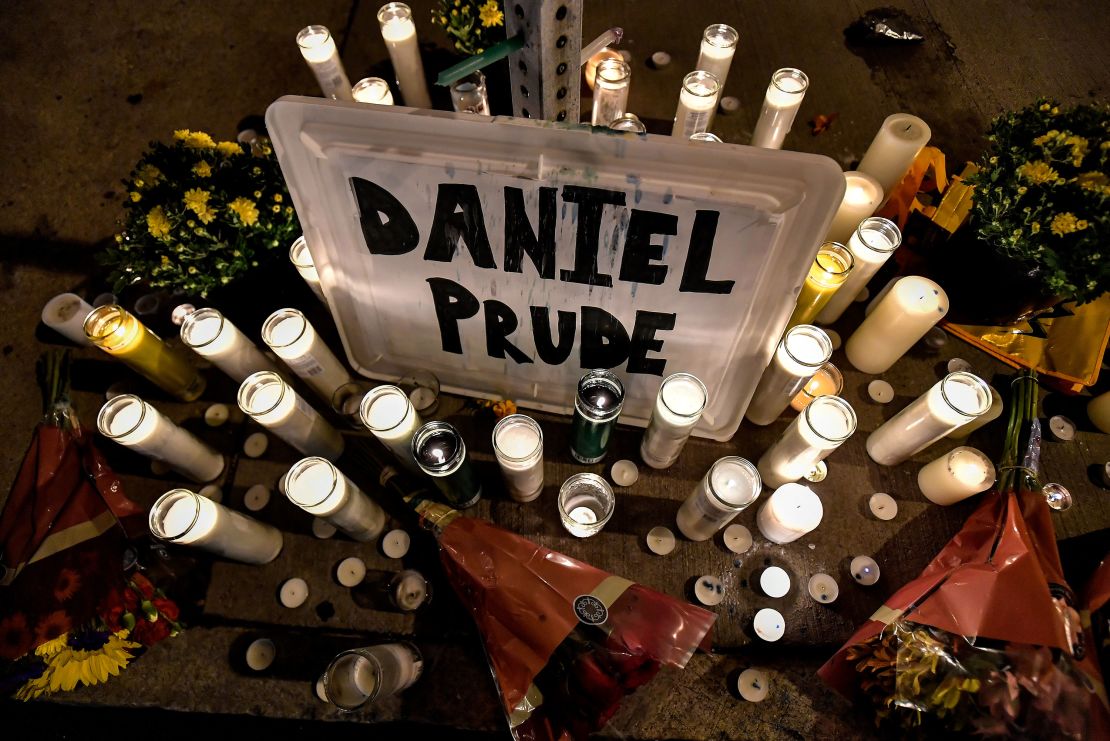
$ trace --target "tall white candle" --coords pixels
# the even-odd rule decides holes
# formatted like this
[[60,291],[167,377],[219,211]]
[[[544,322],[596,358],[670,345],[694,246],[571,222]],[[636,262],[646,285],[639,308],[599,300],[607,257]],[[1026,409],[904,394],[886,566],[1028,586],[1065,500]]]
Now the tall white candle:
[[154,536],[168,542],[197,547],[233,560],[254,564],[268,563],[276,558],[283,546],[283,536],[279,530],[226,507],[186,489],[175,489],[165,493],[151,506],[148,517],[149,529]]
[[329,523],[354,539],[363,542],[372,541],[382,533],[386,520],[385,512],[330,462],[322,457],[308,457],[297,462],[289,470],[285,478],[285,493],[288,499],[302,509]]
[[398,2],[392,2],[382,6],[377,15],[380,24],[382,36],[389,53],[404,104],[411,107],[431,108],[431,102],[425,78],[417,37],[416,27],[412,19],[412,12],[408,5]]
[[536,499],[542,491],[544,479],[543,460],[543,437],[541,428],[535,420],[523,414],[513,414],[503,418],[495,425],[492,436],[493,449],[509,494],[515,501],[526,502]]
[[676,521],[679,529],[687,538],[696,541],[707,540],[756,500],[761,490],[761,481],[757,469],[748,461],[734,455],[717,460],[678,510]]
[[862,219],[848,240],[847,245],[853,256],[854,267],[844,282],[816,317],[819,324],[831,324],[838,320],[843,313],[898,247],[901,243],[901,233],[896,224],[888,219],[876,217]]
[[678,458],[693,430],[700,420],[708,399],[706,387],[699,379],[689,373],[676,373],[666,378],[661,384],[649,423],[643,435],[640,451],[641,458],[651,467],[661,469],[671,466]]
[[826,241],[846,243],[856,231],[859,224],[874,213],[883,202],[883,191],[877,180],[868,174],[856,171],[845,172],[846,190],[840,206],[826,235]]
[[868,174],[875,178],[882,188],[885,198],[889,198],[912,164],[914,160],[931,138],[931,129],[921,118],[904,113],[895,113],[886,118],[863,157],[858,167],[858,171]]
[[783,68],[775,72],[767,89],[763,106],[753,134],[751,145],[764,148],[781,149],[785,137],[789,132],[802,102],[809,84],[808,76],[800,70],[791,68]]
[[125,394],[114,397],[102,406],[97,418],[97,427],[103,435],[154,460],[162,461],[197,482],[205,482],[215,480],[224,469],[225,459],[222,455],[170,420],[137,396]]
[[949,304],[947,295],[934,281],[918,276],[906,276],[894,283],[845,344],[845,354],[853,366],[865,373],[876,374],[885,372],[936,324],[947,312]]
[[983,380],[972,374],[960,371],[949,374],[868,436],[866,443],[867,452],[874,461],[883,465],[895,465],[927,447],[955,429],[988,411],[991,401],[990,389]]
[[593,98],[591,125],[605,127],[623,115],[626,110],[630,84],[631,68],[623,59],[605,59],[597,66]]
[[966,440],[971,433],[1001,416],[1004,409],[1003,401],[998,391],[992,386],[988,386],[991,396],[991,405],[988,411],[963,425],[947,435],[950,440]]
[[327,305],[327,301],[322,290],[320,278],[307,244],[306,238],[302,235],[295,240],[290,248],[289,259],[301,277],[321,302]]
[[416,431],[422,426],[423,422],[403,390],[395,386],[383,385],[368,392],[363,399],[360,408],[360,416],[363,423],[381,443],[388,447],[402,464],[413,472],[420,473],[420,468],[412,457],[411,442]]
[[416,647],[408,643],[392,643],[375,645],[342,652],[331,663],[323,675],[324,691],[328,700],[343,710],[352,711],[375,701],[399,693],[411,685],[420,677],[423,667],[422,657]]
[[788,483],[776,489],[758,511],[756,519],[760,532],[769,540],[777,544],[789,543],[816,529],[823,518],[823,508],[820,498],[808,487],[793,483]]
[[318,456],[334,461],[343,453],[344,441],[340,433],[306,402],[276,373],[264,371],[250,375],[241,385],[238,394],[238,403],[241,409],[259,423],[305,455]]
[[780,341],[770,365],[764,370],[745,415],[748,420],[757,425],[767,425],[777,419],[795,397],[831,356],[833,349],[831,340],[825,332],[813,325],[801,324],[790,328]]
[[53,297],[44,306],[41,313],[42,322],[71,341],[82,346],[91,346],[92,344],[84,330],[84,321],[93,308],[80,297],[72,293],[64,293]]
[[783,434],[761,457],[757,465],[764,485],[775,488],[800,479],[818,463],[834,451],[855,432],[857,424],[855,412],[848,402],[836,396],[820,396],[810,403],[786,429]]
[[301,53],[317,80],[325,97],[340,100],[353,100],[350,83],[342,64],[335,42],[327,28],[320,25],[312,25],[299,30],[296,40]]
[[389,85],[384,79],[377,77],[368,77],[360,80],[353,86],[352,93],[354,100],[358,102],[379,105],[394,105],[394,100]]
[[1104,433],[1110,433],[1110,392],[1106,392],[1091,399],[1087,404],[1086,410],[1088,417],[1095,426]]
[[183,342],[195,352],[208,360],[238,383],[253,373],[264,370],[277,371],[276,367],[261,352],[239,329],[214,308],[206,307],[191,313],[183,321],[180,333]]
[[276,310],[263,324],[262,336],[267,345],[301,378],[330,405],[337,389],[353,381],[347,369],[318,335],[303,313],[295,309],[288,308]]
[[739,35],[735,29],[725,24],[713,24],[706,28],[703,34],[696,69],[708,72],[717,77],[721,88],[723,90],[737,46]]
[[693,134],[703,132],[708,129],[720,95],[720,82],[716,76],[706,71],[698,70],[687,74],[684,78],[672,131],[672,135],[688,140]]
[[958,447],[934,460],[922,468],[918,474],[918,486],[925,497],[934,503],[943,506],[953,504],[988,489],[994,484],[996,476],[995,467],[988,457],[977,449],[969,447]]

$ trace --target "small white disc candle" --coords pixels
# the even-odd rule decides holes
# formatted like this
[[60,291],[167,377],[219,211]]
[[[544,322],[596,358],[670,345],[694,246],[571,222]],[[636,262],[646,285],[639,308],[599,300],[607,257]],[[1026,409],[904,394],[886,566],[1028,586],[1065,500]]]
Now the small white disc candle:
[[898,510],[897,502],[889,494],[883,493],[874,493],[869,499],[869,508],[871,512],[877,519],[885,521],[893,520],[897,516]]
[[316,696],[323,702],[330,704],[330,701],[326,695],[325,678],[322,674],[317,680],[314,687]]
[[362,583],[366,574],[366,567],[363,561],[356,557],[348,557],[339,563],[336,572],[337,579],[342,586],[347,587],[355,587]]
[[836,322],[853,301],[865,301],[867,296],[861,299],[860,295],[867,292],[867,284],[900,246],[902,239],[901,231],[894,222],[882,217],[868,217],[861,220],[852,230],[845,243],[853,258],[853,268],[844,281],[817,316],[818,324],[830,324]]
[[405,570],[397,574],[391,581],[391,596],[394,603],[401,611],[414,611],[426,603],[429,598],[429,588],[426,579],[418,572],[414,570]]
[[841,204],[826,235],[825,240],[846,244],[862,221],[872,215],[882,203],[884,194],[881,186],[877,180],[868,174],[855,171],[844,172],[846,188]]
[[646,539],[649,550],[656,555],[664,556],[670,554],[674,549],[676,545],[676,540],[672,531],[665,527],[661,526],[656,526],[649,531]]
[[306,402],[276,373],[264,371],[250,375],[240,387],[238,395],[239,407],[257,422],[281,438],[304,455],[313,455],[335,460],[341,455],[344,449],[344,440],[340,433]]
[[84,330],[84,320],[94,308],[74,293],[63,293],[50,299],[42,309],[41,316],[42,322],[77,345],[88,346],[92,345]]
[[720,101],[720,109],[725,113],[734,113],[740,109],[740,102],[739,98],[732,96],[723,96]]
[[888,382],[878,379],[869,383],[867,389],[869,397],[877,403],[884,404],[888,403],[894,399],[894,389]]
[[271,494],[269,488],[262,484],[257,484],[248,488],[244,496],[244,506],[251,511],[260,511],[269,503]]
[[809,84],[808,78],[800,69],[784,68],[776,71],[773,75],[767,89],[762,109],[753,134],[751,145],[764,148],[781,149],[785,137],[790,130],[796,115],[801,105]]
[[400,463],[410,470],[418,474],[422,473],[412,455],[411,446],[412,439],[416,432],[422,425],[423,421],[402,389],[395,386],[386,385],[377,387],[366,394],[360,406],[360,417],[363,423],[379,441],[389,448]]
[[740,554],[746,553],[751,547],[753,543],[753,539],[750,531],[746,526],[738,524],[731,524],[723,530],[723,541],[726,548],[733,553]]
[[936,324],[947,314],[949,304],[947,295],[934,281],[918,276],[907,276],[897,280],[886,293],[875,299],[872,310],[846,343],[845,353],[852,365],[864,373],[875,374],[884,373]]
[[696,580],[694,587],[695,598],[705,606],[715,606],[721,603],[724,598],[724,586],[719,578],[709,575],[703,575]]
[[543,457],[543,436],[541,427],[534,419],[522,414],[513,414],[503,418],[495,425],[492,436],[493,448],[507,491],[516,502],[527,502],[535,500],[542,492],[544,480]]
[[996,480],[996,473],[994,465],[986,455],[977,449],[965,446],[956,448],[925,465],[918,473],[918,486],[924,496],[935,504],[946,506],[961,501],[990,488]]
[[791,542],[812,531],[819,525],[823,516],[823,509],[820,498],[808,487],[793,483],[788,483],[776,489],[757,513],[757,524],[764,537],[777,544],[783,544]]
[[849,569],[856,582],[864,586],[870,586],[875,584],[879,580],[880,574],[879,566],[875,560],[868,556],[858,556],[852,559]]
[[707,390],[699,379],[688,373],[676,373],[663,380],[658,392],[650,420],[642,438],[640,453],[642,460],[653,468],[664,469],[675,463],[699,420],[708,401]]
[[327,305],[327,300],[323,293],[319,275],[308,246],[306,238],[302,235],[295,240],[289,249],[289,258],[298,273],[321,302]]
[[1101,468],[1100,473],[1101,479],[1103,486],[1110,488],[1110,462],[1106,462]]
[[720,80],[714,75],[701,69],[687,74],[684,78],[672,131],[672,136],[688,139],[694,134],[708,130],[720,93]]
[[410,536],[406,531],[399,529],[395,529],[388,532],[381,540],[381,545],[384,555],[390,558],[397,559],[403,558],[408,552],[410,545]]
[[265,454],[268,447],[268,438],[265,433],[259,432],[255,432],[250,435],[244,440],[243,449],[244,454],[251,458],[258,458]]
[[639,477],[638,467],[633,461],[626,459],[615,461],[610,470],[610,474],[613,481],[617,486],[624,487],[629,487],[635,484]]
[[1058,442],[1069,442],[1074,440],[1076,432],[1076,426],[1070,419],[1062,415],[1053,415],[1048,422],[1048,430],[1051,438]]
[[219,427],[226,423],[230,416],[230,411],[227,405],[217,403],[209,406],[204,413],[204,419],[207,425],[211,427]]
[[781,613],[771,608],[763,608],[758,611],[753,620],[754,633],[761,639],[768,642],[774,642],[782,638],[785,632],[785,620]]
[[774,598],[779,598],[784,596],[789,592],[791,582],[788,573],[780,567],[772,566],[765,569],[760,576],[760,587],[767,596]]
[[947,333],[939,327],[934,327],[927,332],[922,341],[930,350],[937,351],[944,347],[948,341]]
[[827,574],[821,573],[812,575],[807,584],[807,590],[812,599],[820,603],[826,604],[834,602],[837,598],[839,594],[839,588],[837,583],[834,578]]
[[277,310],[267,318],[262,327],[262,339],[285,364],[326,402],[330,404],[337,389],[354,381],[348,370],[324,342],[301,311],[288,308]]
[[284,607],[291,608],[297,608],[304,604],[308,598],[309,592],[308,584],[305,580],[298,577],[287,579],[281,586],[279,597],[281,603]]
[[377,15],[383,39],[387,48],[404,104],[411,107],[424,108],[432,108],[418,42],[416,26],[412,18],[412,11],[406,4],[399,2],[390,2],[380,8]]
[[253,373],[266,370],[276,371],[274,364],[233,324],[214,308],[206,307],[191,313],[184,319],[180,332],[181,340],[196,353],[210,362],[238,383]]
[[833,351],[832,341],[826,332],[810,324],[801,324],[789,328],[780,341],[770,363],[761,376],[745,414],[746,419],[757,425],[768,425],[777,419],[790,403],[829,359]]
[[97,426],[101,434],[120,444],[179,471],[195,481],[206,482],[216,479],[224,469],[226,460],[223,456],[191,433],[175,424],[151,405],[135,395],[124,394],[107,401],[102,407],[97,417]]
[[276,656],[276,649],[275,645],[271,640],[262,638],[254,641],[248,646],[246,653],[246,662],[249,668],[255,671],[263,671],[271,666]]
[[337,532],[337,528],[321,518],[315,517],[312,523],[312,531],[314,536],[319,539],[328,539],[334,536]]
[[870,297],[870,290],[866,287],[865,287],[857,293],[853,300],[856,303],[863,303],[868,301]]
[[669,53],[662,51],[653,52],[650,58],[653,66],[660,69],[667,66],[671,63],[672,59],[671,55]]
[[676,524],[683,535],[694,541],[703,541],[708,539],[756,500],[761,489],[761,483],[758,471],[748,460],[735,456],[727,456],[716,461],[678,510]]
[[761,702],[766,698],[769,690],[769,675],[762,669],[750,668],[743,671],[739,676],[737,685],[738,691],[742,698],[750,702]]
[[858,167],[858,171],[868,174],[877,180],[887,198],[891,195],[931,137],[931,129],[921,118],[904,113],[896,113],[887,117],[862,158]]

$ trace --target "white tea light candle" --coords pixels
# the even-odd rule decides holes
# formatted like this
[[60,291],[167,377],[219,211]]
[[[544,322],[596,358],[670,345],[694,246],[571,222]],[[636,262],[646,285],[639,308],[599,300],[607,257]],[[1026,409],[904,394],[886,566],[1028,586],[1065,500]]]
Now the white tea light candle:
[[921,118],[904,113],[895,113],[886,118],[860,162],[858,170],[875,178],[881,186],[886,198],[890,196],[903,178],[920,152],[928,142],[931,136],[931,129]]
[[260,522],[186,489],[173,489],[164,494],[150,507],[148,522],[151,533],[159,539],[176,544],[194,546],[233,560],[254,564],[268,563],[277,557],[283,546],[282,533],[274,527]]
[[418,43],[416,27],[409,6],[400,2],[391,2],[381,7],[377,14],[382,36],[389,54],[404,104],[411,107],[432,108]]
[[[344,451],[344,441],[341,435],[310,406],[276,373],[265,371],[250,375],[239,388],[238,401],[241,410],[305,455],[314,455],[333,460],[337,459]],[[265,450],[265,437],[263,434],[261,450],[258,454]]]
[[768,596],[774,598],[779,598],[784,596],[790,591],[790,579],[788,573],[780,567],[772,566],[764,570],[760,576],[760,589]]
[[785,632],[785,621],[781,613],[771,608],[763,608],[758,611],[753,620],[754,633],[761,639],[768,642],[774,642],[782,638]]
[[255,512],[260,511],[266,507],[270,500],[271,494],[270,489],[263,484],[255,484],[248,488],[244,496],[244,507],[250,511]]
[[719,578],[709,575],[704,575],[697,578],[694,587],[694,593],[697,600],[704,605],[709,606],[715,606],[721,603],[724,598],[724,586]]
[[918,473],[918,485],[923,495],[933,503],[943,506],[950,505],[987,490],[995,483],[996,477],[995,467],[988,457],[979,450],[969,447],[958,447],[925,465]]
[[197,482],[207,482],[216,479],[224,469],[225,461],[223,456],[188,432],[175,424],[149,404],[135,395],[125,394],[114,397],[103,405],[97,417],[98,430],[107,438],[157,461],[162,461]]
[[399,529],[395,529],[390,531],[382,538],[381,545],[384,555],[393,559],[402,559],[407,553],[410,546],[410,536],[406,531]]
[[870,586],[875,584],[879,580],[880,574],[879,566],[875,560],[868,556],[858,556],[852,559],[849,569],[856,582],[864,586]]
[[761,669],[749,668],[740,673],[737,684],[739,693],[742,698],[750,702],[761,702],[766,698],[769,691],[769,675]]
[[1086,410],[1089,419],[1101,432],[1110,434],[1110,392],[1106,392],[1091,399],[1087,404]]
[[674,534],[668,528],[661,526],[656,526],[649,531],[646,538],[648,549],[653,553],[657,555],[664,556],[670,554],[674,549],[676,545],[676,540]]
[[834,602],[839,594],[839,588],[837,583],[834,578],[827,574],[821,573],[813,575],[809,580],[807,586],[807,590],[811,598],[820,603],[827,604]]
[[329,461],[320,457],[309,457],[299,461],[292,466],[286,476],[286,497],[297,506],[336,527],[355,540],[362,542],[372,541],[383,532],[386,520],[385,512]]
[[745,415],[748,420],[757,425],[767,425],[776,420],[797,395],[829,359],[833,351],[831,339],[824,331],[812,325],[800,324],[789,329],[780,341],[769,365],[764,371],[757,385]]
[[809,84],[808,76],[800,70],[791,68],[784,68],[776,71],[773,75],[767,89],[763,106],[753,134],[751,145],[764,148],[781,149],[785,137],[790,130]]
[[417,571],[409,569],[397,573],[391,580],[389,587],[391,600],[398,609],[407,612],[415,611],[429,601],[431,596],[429,584],[422,574]]
[[880,379],[869,382],[867,389],[868,395],[875,403],[886,404],[892,401],[894,397],[894,389],[889,383]]
[[317,80],[325,97],[340,100],[353,100],[350,83],[339,56],[336,44],[328,29],[321,25],[310,25],[300,30],[295,38],[301,53]]
[[277,369],[243,333],[214,308],[206,307],[190,313],[183,321],[180,332],[181,340],[196,353],[212,363],[239,384],[252,373],[262,371],[276,371]]
[[737,524],[731,524],[726,527],[723,532],[723,541],[726,548],[731,552],[738,554],[746,553],[751,547],[753,543],[753,539],[750,530],[743,525]]
[[931,280],[917,276],[908,276],[899,279],[883,294],[876,298],[873,308],[845,345],[845,354],[853,366],[865,373],[876,374],[885,372],[936,324],[946,315],[949,305],[947,296],[941,287]]
[[84,321],[93,308],[80,297],[72,293],[64,293],[51,298],[44,306],[40,315],[43,323],[76,344],[82,346],[88,346],[92,345],[84,330]]
[[893,520],[897,516],[898,508],[897,502],[889,494],[883,493],[874,493],[869,499],[868,504],[870,511],[877,519],[885,521]]
[[708,400],[706,387],[698,378],[688,373],[675,373],[664,380],[660,387],[650,420],[642,438],[640,453],[642,460],[653,468],[664,469],[674,464],[701,417]]
[[285,607],[291,609],[299,607],[304,604],[309,595],[309,590],[307,582],[303,579],[296,577],[287,580],[282,584],[279,594],[279,601]]
[[262,327],[262,339],[285,363],[295,374],[303,380],[326,402],[330,404],[337,389],[353,381],[347,369],[322,340],[302,312],[293,308],[278,309],[267,318]]
[[852,232],[847,240],[847,248],[852,253],[854,267],[845,280],[817,315],[817,323],[828,324],[836,322],[861,292],[866,290],[867,284],[901,244],[902,234],[894,222],[882,217],[864,218]]
[[776,489],[757,513],[757,524],[764,537],[777,544],[789,543],[814,530],[820,523],[823,516],[823,509],[820,499],[810,488],[798,484],[788,483]]
[[757,499],[761,488],[760,474],[748,460],[735,456],[727,456],[716,461],[679,509],[676,517],[678,529],[688,538],[695,541],[703,541],[708,539]]
[[824,239],[845,244],[856,231],[860,223],[872,215],[882,203],[884,194],[881,185],[870,175],[856,171],[844,172],[846,188],[841,204]]
[[513,414],[503,418],[495,425],[492,436],[493,448],[508,492],[515,501],[526,502],[536,499],[542,491],[544,479],[543,460],[543,435],[539,424],[532,418],[522,414]]
[[671,135],[687,140],[694,134],[708,130],[721,90],[719,79],[711,73],[701,70],[697,70],[686,75],[684,79]]
[[276,657],[276,648],[274,643],[269,639],[262,638],[254,641],[248,645],[245,656],[245,660],[248,667],[254,671],[263,671],[270,667]]
[[850,404],[838,396],[822,396],[811,402],[786,429],[778,440],[760,458],[757,466],[764,485],[773,488],[801,479],[818,463],[834,451],[855,432],[857,424],[856,415]]
[[352,588],[362,583],[365,578],[366,572],[366,567],[363,561],[356,557],[348,557],[339,563],[336,570],[336,577],[339,583],[345,587]]
[[635,484],[639,475],[637,466],[633,461],[626,459],[622,459],[613,463],[610,469],[610,476],[616,486],[625,487],[629,487]]

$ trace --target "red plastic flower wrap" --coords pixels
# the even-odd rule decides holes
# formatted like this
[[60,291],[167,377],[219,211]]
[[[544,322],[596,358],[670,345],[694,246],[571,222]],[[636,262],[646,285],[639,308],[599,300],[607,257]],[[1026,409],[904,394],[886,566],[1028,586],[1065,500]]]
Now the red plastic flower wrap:
[[[1106,738],[1110,728],[1105,689],[1096,665],[1086,657],[1091,638],[1082,631],[1072,592],[1064,580],[1051,515],[1037,480],[1041,431],[1036,416],[1037,384],[1035,374],[1025,372],[1014,381],[1007,443],[999,483],[960,530],[915,580],[898,590],[818,672],[825,682],[851,699],[866,699],[874,706],[878,724],[889,729],[919,726],[928,732],[967,731],[982,735],[1047,738]],[[1018,462],[1019,440],[1024,440],[1023,457]]]

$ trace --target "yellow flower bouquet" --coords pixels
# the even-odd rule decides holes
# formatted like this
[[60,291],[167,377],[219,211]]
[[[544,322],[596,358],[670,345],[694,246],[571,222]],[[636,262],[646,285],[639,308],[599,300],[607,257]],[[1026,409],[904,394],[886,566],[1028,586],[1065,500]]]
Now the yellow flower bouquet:
[[431,12],[432,23],[443,28],[454,44],[456,51],[468,55],[480,54],[493,44],[504,39],[504,16],[501,5],[497,0],[441,0]]

